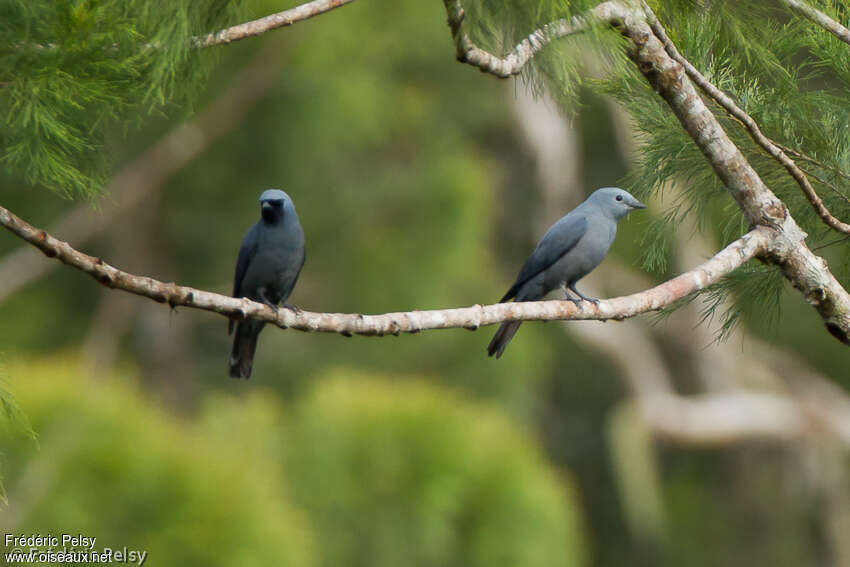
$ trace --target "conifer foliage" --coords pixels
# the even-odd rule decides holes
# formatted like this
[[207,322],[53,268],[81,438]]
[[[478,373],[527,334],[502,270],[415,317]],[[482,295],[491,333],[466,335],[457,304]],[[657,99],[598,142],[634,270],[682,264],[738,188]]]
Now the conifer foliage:
[[214,50],[193,50],[191,38],[234,21],[236,4],[228,0],[171,0],[167,2],[150,2],[146,0],[11,0],[0,3],[0,110],[4,116],[0,128],[0,154],[4,168],[21,176],[28,183],[45,187],[69,197],[92,197],[98,193],[106,176],[107,161],[104,155],[104,136],[109,126],[128,121],[141,121],[152,110],[167,104],[184,105],[202,88]]

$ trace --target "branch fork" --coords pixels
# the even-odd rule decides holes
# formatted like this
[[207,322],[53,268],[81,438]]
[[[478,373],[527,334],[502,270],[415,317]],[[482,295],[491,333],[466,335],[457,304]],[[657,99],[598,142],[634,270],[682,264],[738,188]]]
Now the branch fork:
[[[506,77],[520,72],[525,63],[549,42],[569,34],[581,31],[594,22],[608,24],[631,42],[629,55],[652,88],[663,98],[718,175],[752,227],[762,227],[771,231],[770,243],[757,255],[764,261],[778,266],[789,281],[821,315],[829,332],[844,344],[850,345],[850,296],[830,271],[825,261],[813,253],[805,243],[806,235],[793,218],[784,203],[766,186],[757,173],[730,139],[697,92],[692,81],[746,127],[752,138],[784,166],[797,182],[822,220],[833,229],[850,235],[850,226],[831,215],[802,172],[783,150],[761,133],[756,122],[703,76],[678,52],[649,6],[642,0],[607,0],[579,16],[545,25],[529,35],[538,39],[533,47],[526,38],[502,59],[473,45],[455,16],[462,11],[461,0],[444,0],[455,44],[467,54],[467,63],[500,77]],[[801,4],[800,0],[782,0],[787,3]]]

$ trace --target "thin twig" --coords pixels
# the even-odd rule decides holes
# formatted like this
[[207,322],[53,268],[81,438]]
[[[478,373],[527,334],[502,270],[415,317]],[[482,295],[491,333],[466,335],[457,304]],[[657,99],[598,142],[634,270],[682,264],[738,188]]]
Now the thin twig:
[[[797,158],[845,179],[850,180],[850,174],[842,170],[830,165],[824,163],[800,151],[774,141],[775,144],[781,148],[787,153]],[[825,180],[812,171],[801,167],[806,173],[822,184],[831,189],[834,193],[845,201],[850,203],[850,198],[833,184]]]
[[519,73],[526,64],[539,52],[554,40],[587,30],[589,19],[604,21],[604,18],[599,18],[597,13],[612,7],[612,2],[604,2],[585,15],[576,16],[570,19],[561,19],[546,24],[535,30],[519,43],[504,57],[498,57],[476,46],[463,30],[463,23],[465,12],[459,0],[444,0],[448,16],[448,21],[455,44],[457,57],[459,61],[473,65],[486,72],[501,78],[508,78]]
[[376,315],[317,313],[283,308],[275,310],[268,306],[245,298],[236,298],[127,273],[82,252],[24,221],[0,205],[0,224],[12,233],[40,249],[46,255],[88,274],[103,285],[128,292],[174,306],[180,305],[215,312],[234,319],[252,318],[269,322],[283,328],[291,327],[298,330],[379,336],[434,329],[463,328],[471,330],[505,321],[532,320],[620,320],[663,308],[686,296],[710,285],[758,254],[767,250],[775,233],[767,228],[759,227],[733,242],[710,259],[694,269],[646,291],[628,296],[600,301],[598,306],[590,302],[552,301],[510,303],[441,310],[401,312]]
[[290,9],[224,29],[207,35],[193,38],[192,43],[195,47],[207,47],[224,44],[260,35],[266,32],[282,27],[288,26],[324,13],[349,3],[355,0],[314,0]]
[[800,159],[811,163],[823,169],[830,171],[835,174],[846,179],[850,180],[850,174],[833,166],[826,164],[798,150],[782,144],[774,142],[786,152]]
[[732,116],[743,124],[753,140],[782,165],[796,181],[815,211],[825,224],[839,232],[850,234],[850,225],[832,215],[809,181],[805,174],[785,152],[762,133],[754,119],[737,105],[729,96],[716,87],[685,58],[681,54],[667,35],[663,27],[645,1],[641,1],[647,21],[653,32],[663,44],[668,54],[682,66],[690,79],[695,83],[709,96],[719,104]]
[[801,0],[781,0],[781,2],[794,11],[804,16],[839,38],[843,42],[850,44],[850,30],[824,13],[809,5]]

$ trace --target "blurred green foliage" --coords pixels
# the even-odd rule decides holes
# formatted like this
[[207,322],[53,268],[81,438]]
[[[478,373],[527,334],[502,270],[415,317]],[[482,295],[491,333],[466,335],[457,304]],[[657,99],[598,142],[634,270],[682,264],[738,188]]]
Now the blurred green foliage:
[[420,565],[424,566],[581,565],[583,552],[578,514],[570,491],[528,438],[497,410],[462,401],[456,394],[416,381],[375,380],[340,370],[325,378],[288,414],[264,391],[240,400],[208,397],[195,420],[176,419],[155,406],[132,385],[132,372],[97,381],[83,377],[78,360],[68,356],[13,364],[14,390],[40,434],[41,447],[22,437],[3,445],[12,499],[0,527],[16,533],[80,533],[98,538],[99,546],[147,550],[152,564],[207,565]]
[[398,376],[377,380],[370,375],[352,376],[350,371],[339,369],[320,379],[322,385],[296,406],[286,461],[294,499],[308,510],[321,537],[322,564],[328,567],[337,565],[391,567],[404,564],[438,567],[554,566],[583,564],[578,512],[570,494],[562,488],[565,478],[556,476],[530,441],[496,410],[465,402],[420,381]]
[[8,0],[0,3],[0,106],[0,162],[34,184],[39,184],[68,197],[98,195],[108,175],[104,138],[111,121],[142,122],[143,116],[158,106],[186,104],[200,92],[214,52],[192,49],[191,37],[218,28],[234,18],[239,3],[228,0],[175,0],[160,4],[142,0],[77,0],[60,3],[52,0]]
[[8,369],[16,378],[13,390],[39,434],[40,446],[21,436],[3,442],[4,464],[11,500],[0,521],[6,532],[51,534],[80,533],[97,537],[99,547],[147,550],[152,564],[199,565],[311,565],[313,540],[300,514],[287,504],[283,484],[262,476],[263,461],[249,463],[221,440],[192,430],[157,407],[132,385],[132,374],[125,372],[122,379],[93,380],[82,378],[78,359],[66,357],[23,362]]

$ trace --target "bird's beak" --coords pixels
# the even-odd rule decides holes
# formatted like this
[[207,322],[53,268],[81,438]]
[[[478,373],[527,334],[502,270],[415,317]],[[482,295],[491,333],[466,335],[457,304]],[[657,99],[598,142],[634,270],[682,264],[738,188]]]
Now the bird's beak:
[[648,206],[643,203],[639,201],[635,200],[631,203],[632,208],[637,209],[646,209],[647,207]]
[[263,210],[270,210],[272,207],[271,203],[267,201],[263,201],[261,204],[262,211]]

